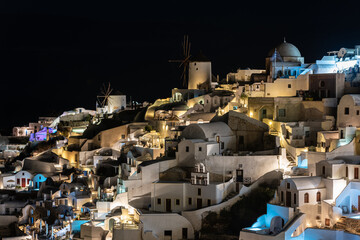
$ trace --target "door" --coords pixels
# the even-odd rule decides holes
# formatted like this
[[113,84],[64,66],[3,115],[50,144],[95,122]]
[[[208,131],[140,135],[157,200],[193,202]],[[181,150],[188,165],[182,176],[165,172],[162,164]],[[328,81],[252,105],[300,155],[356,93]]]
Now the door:
[[202,200],[203,199],[199,198],[197,200],[197,209],[203,208],[202,207]]
[[21,186],[24,187],[26,186],[26,179],[24,178],[20,179],[22,180],[21,183],[22,183]]
[[359,179],[359,168],[354,168],[354,177],[355,179]]
[[287,207],[291,207],[291,192],[287,191],[286,194],[286,205]]
[[166,212],[171,212],[171,199],[166,199]]
[[182,239],[187,239],[188,237],[188,229],[186,228],[182,228]]
[[239,150],[242,151],[245,149],[244,138],[244,136],[239,136],[238,142]]
[[267,110],[266,109],[262,109],[261,114],[260,121],[264,120],[262,119],[265,118],[267,117]]
[[237,169],[236,172],[236,181],[239,182],[243,182],[243,169]]

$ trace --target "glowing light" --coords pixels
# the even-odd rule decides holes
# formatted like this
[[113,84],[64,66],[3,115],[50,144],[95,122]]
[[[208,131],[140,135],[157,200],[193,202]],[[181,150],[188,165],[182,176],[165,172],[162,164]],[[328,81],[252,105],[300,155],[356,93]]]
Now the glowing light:
[[250,117],[253,117],[253,112],[250,112]]
[[270,127],[272,125],[272,121],[270,121],[269,123]]

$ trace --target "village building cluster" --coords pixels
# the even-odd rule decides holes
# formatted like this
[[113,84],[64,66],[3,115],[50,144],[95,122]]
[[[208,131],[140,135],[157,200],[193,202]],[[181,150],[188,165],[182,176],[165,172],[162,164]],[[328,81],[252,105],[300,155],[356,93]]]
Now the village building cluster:
[[360,45],[324,53],[324,57],[314,63],[307,63],[296,46],[285,41],[267,53],[265,69],[240,69],[221,80],[212,73],[211,61],[201,53],[188,59],[187,88],[172,89],[167,99],[159,99],[152,103],[140,103],[128,98],[124,93],[113,91],[110,86],[104,88],[94,110],[79,108],[65,112],[56,118],[44,117],[26,127],[14,127],[12,136],[0,136],[0,237],[10,240],[60,239],[105,240],[201,239],[203,223],[209,214],[227,210],[262,184],[278,181],[273,199],[267,203],[267,212],[239,232],[237,238],[241,240],[295,239],[360,239]]

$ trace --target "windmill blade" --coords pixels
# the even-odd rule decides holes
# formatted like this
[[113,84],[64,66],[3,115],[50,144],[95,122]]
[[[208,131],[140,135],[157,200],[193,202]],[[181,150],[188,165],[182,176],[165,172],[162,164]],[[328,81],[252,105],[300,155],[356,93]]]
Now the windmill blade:
[[191,43],[189,43],[189,44],[187,55],[189,59],[191,55],[190,54]]
[[179,66],[180,68],[182,65],[186,65],[187,62],[188,64],[190,56],[189,56],[185,58]]
[[182,73],[181,78],[183,78],[183,86],[186,86],[186,71],[187,73],[186,68],[185,66],[184,69]]

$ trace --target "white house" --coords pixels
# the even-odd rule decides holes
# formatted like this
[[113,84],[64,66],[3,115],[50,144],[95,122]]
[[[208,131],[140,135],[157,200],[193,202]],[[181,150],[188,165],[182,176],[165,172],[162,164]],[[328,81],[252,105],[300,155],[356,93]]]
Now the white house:
[[24,188],[29,186],[30,184],[31,179],[32,181],[33,176],[29,171],[21,170],[15,174],[16,186],[17,187],[19,187]]
[[350,94],[348,95],[344,95],[341,99],[338,105],[337,118],[337,126],[340,127],[360,127],[360,94]]
[[180,166],[187,166],[192,167],[198,162],[204,160],[207,156],[214,155],[218,155],[222,154],[225,150],[235,150],[236,138],[233,132],[227,124],[223,122],[212,122],[214,123],[200,124],[192,124],[185,128],[180,137],[185,139],[179,143],[178,148],[178,152],[177,156],[178,162]]
[[233,179],[231,179],[223,183],[222,182],[210,183],[209,185],[197,184],[192,184],[189,182],[185,182],[157,181],[153,183],[151,190],[151,210],[155,212],[181,212],[181,211],[198,209],[209,206],[221,203],[226,197],[230,193],[235,191],[235,185]]

